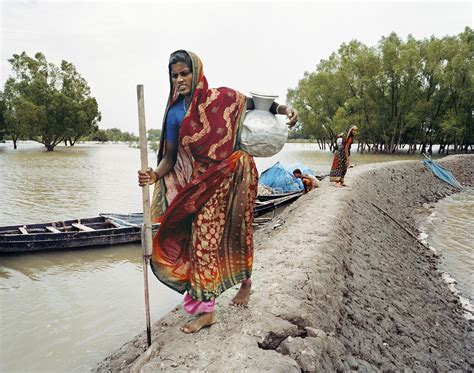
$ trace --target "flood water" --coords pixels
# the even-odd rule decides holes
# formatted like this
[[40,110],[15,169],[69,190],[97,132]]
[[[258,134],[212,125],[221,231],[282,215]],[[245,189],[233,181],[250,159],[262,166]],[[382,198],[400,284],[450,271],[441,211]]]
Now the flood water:
[[446,197],[434,204],[432,213],[422,225],[421,230],[426,236],[426,240],[429,245],[433,247],[440,256],[440,270],[445,273],[444,279],[450,282],[456,281],[453,284],[461,297],[462,304],[469,300],[470,304],[465,307],[473,312],[474,295],[474,190],[469,190],[464,192]]
[[[82,372],[90,370],[99,361],[143,330],[145,325],[141,247],[137,244],[64,252],[52,252],[22,255],[0,256],[0,320],[1,326],[0,349],[0,372]],[[73,147],[58,146],[54,152],[46,152],[41,144],[20,143],[18,150],[13,150],[12,143],[0,144],[0,226],[37,223],[97,216],[101,212],[129,213],[141,211],[141,190],[137,187],[136,172],[140,164],[139,150],[123,144],[79,144]],[[328,173],[332,159],[331,152],[318,150],[316,144],[287,144],[276,157],[256,159],[259,172],[279,161],[287,165],[301,161],[321,174]],[[162,285],[150,274],[151,320],[156,320],[180,302],[181,297]],[[357,164],[407,159],[421,159],[420,155],[390,156],[352,153],[351,163]],[[150,152],[150,164],[156,163],[156,157]]]

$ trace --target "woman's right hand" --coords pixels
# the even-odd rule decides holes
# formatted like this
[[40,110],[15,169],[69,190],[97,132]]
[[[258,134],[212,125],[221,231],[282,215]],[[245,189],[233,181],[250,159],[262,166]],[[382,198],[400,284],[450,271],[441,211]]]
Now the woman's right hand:
[[157,180],[157,176],[155,171],[151,168],[147,168],[147,170],[145,171],[138,170],[138,186],[143,187],[148,184],[149,185],[154,184]]

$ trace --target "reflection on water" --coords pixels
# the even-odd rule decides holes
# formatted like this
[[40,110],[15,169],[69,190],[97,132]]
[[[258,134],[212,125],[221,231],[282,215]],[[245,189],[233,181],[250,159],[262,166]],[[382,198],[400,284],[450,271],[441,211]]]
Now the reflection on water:
[[[136,244],[83,250],[0,256],[0,305],[1,309],[0,372],[44,372],[87,371],[103,358],[145,328],[145,322],[141,246]],[[13,150],[11,144],[0,144],[0,225],[25,224],[97,216],[99,212],[135,212],[141,210],[141,191],[136,185],[136,172],[140,164],[139,151],[124,145],[107,145],[81,144],[72,148],[59,146],[54,152],[46,152],[41,145],[20,143],[18,150]],[[181,297],[162,285],[151,274],[150,279],[151,319],[156,320],[178,304]],[[150,153],[150,162],[156,162],[156,157]]]
[[[2,313],[1,318],[2,333],[1,346],[1,370],[7,372],[39,371],[43,372],[88,371],[97,362],[145,328],[142,266],[140,245],[123,245],[112,247],[58,253],[50,252],[31,255],[11,255],[1,257],[1,284],[0,289]],[[154,279],[150,278],[151,319],[156,320],[179,303],[180,297]]]
[[[144,329],[145,325],[141,257],[140,245],[125,245],[106,248],[5,256],[0,256],[0,305],[1,309],[0,372],[44,372],[87,371],[97,362]],[[137,187],[136,172],[140,164],[139,150],[117,144],[112,145],[80,144],[73,147],[57,146],[54,152],[46,152],[41,144],[20,143],[18,150],[13,150],[11,143],[0,144],[0,226],[26,224],[97,216],[99,212],[113,212],[124,213],[141,211],[141,190]],[[320,174],[328,174],[333,154],[318,149],[315,144],[286,144],[282,152],[273,157],[255,159],[260,172],[279,161],[286,165],[301,161]],[[182,297],[160,284],[151,274],[150,282],[151,320],[155,320],[178,304]],[[399,159],[419,159],[420,155],[391,157],[380,155],[352,153],[351,163],[357,164]],[[156,155],[149,153],[150,164],[156,163]]]
[[441,257],[440,269],[450,274],[457,282],[456,287],[461,293],[465,297],[469,298],[474,303],[474,239],[473,235],[474,229],[474,190],[473,190],[450,196],[436,203],[431,215],[422,226],[422,230],[427,236],[427,240],[430,245],[434,247]]
[[[68,272],[74,275],[74,272],[83,273],[105,270],[119,263],[128,263],[135,266],[140,272],[142,266],[141,249],[140,245],[133,244],[127,245],[120,245],[116,247],[112,247],[80,249],[64,253],[51,251],[47,252],[39,252],[34,255],[34,261],[32,261],[32,255],[28,253],[24,254],[12,255],[4,256],[0,257],[2,269],[18,272],[34,281],[39,279],[37,277],[49,273],[59,273]],[[5,277],[0,274],[0,278]],[[134,253],[134,255],[129,254]]]

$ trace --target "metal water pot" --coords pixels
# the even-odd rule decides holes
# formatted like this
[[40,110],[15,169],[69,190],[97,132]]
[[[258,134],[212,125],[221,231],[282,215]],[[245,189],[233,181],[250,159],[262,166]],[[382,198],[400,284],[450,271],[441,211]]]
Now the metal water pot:
[[255,157],[269,157],[275,155],[283,148],[288,136],[288,129],[284,122],[269,111],[272,104],[278,96],[254,92],[250,92],[254,102],[255,109],[247,112],[240,132],[239,140],[240,148]]

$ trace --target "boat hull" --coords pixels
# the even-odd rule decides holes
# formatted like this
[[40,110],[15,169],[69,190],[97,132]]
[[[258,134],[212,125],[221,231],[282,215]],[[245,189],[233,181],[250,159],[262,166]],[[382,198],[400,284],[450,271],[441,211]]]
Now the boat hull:
[[[126,214],[114,214],[101,214],[97,217],[76,220],[60,221],[48,223],[0,227],[0,254],[25,253],[53,250],[67,250],[91,247],[110,246],[115,245],[141,242],[141,228],[143,217],[142,213]],[[258,217],[292,202],[301,196],[300,192],[271,196],[267,196],[257,200],[254,210],[254,216]],[[157,230],[159,224],[154,224],[153,231]]]
[[254,217],[259,217],[270,212],[293,202],[301,196],[303,192],[298,192],[294,193],[288,193],[283,195],[279,195],[265,196],[264,198],[257,200],[254,210]]
[[81,248],[96,246],[109,246],[119,244],[141,242],[141,231],[140,227],[127,227],[125,228],[117,228],[105,230],[88,232],[78,232],[31,234],[28,239],[20,235],[7,237],[0,237],[0,253],[33,252],[47,250],[59,250]]
[[[102,217],[95,217],[86,219],[40,224],[36,224],[20,226],[0,227],[0,254],[16,253],[23,252],[33,252],[49,250],[66,250],[80,248],[115,245],[120,244],[141,242],[141,226],[133,224],[125,226],[110,222],[110,219]],[[48,231],[49,228],[54,231]]]

